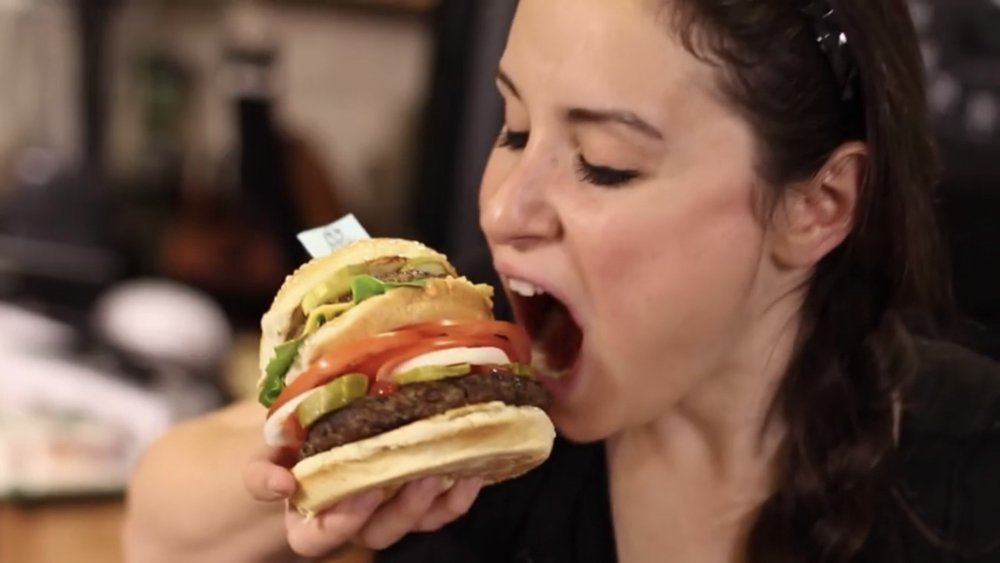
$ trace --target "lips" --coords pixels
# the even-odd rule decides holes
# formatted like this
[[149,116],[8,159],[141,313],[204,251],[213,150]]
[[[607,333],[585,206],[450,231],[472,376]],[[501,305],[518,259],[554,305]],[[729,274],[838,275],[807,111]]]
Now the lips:
[[510,291],[515,317],[525,328],[531,338],[533,346],[533,364],[540,375],[552,378],[562,377],[572,370],[579,356],[583,341],[583,332],[567,305],[546,289],[535,283],[517,278],[506,278],[506,284]]

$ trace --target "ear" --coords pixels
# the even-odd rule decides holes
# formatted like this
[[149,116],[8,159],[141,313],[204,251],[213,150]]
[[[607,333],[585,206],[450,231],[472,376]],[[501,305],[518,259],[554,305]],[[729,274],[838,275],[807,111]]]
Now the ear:
[[788,268],[810,268],[845,240],[853,228],[856,207],[867,167],[867,149],[864,143],[850,142],[839,147],[812,179],[789,187],[782,196],[774,215],[770,232],[772,256],[779,265]]

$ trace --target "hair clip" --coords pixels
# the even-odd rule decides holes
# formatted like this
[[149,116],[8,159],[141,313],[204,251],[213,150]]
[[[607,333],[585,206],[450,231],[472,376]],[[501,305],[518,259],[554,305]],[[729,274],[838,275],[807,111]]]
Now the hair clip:
[[828,61],[839,89],[841,100],[845,102],[853,100],[857,96],[856,81],[859,75],[857,66],[845,33],[838,24],[836,14],[832,4],[833,0],[810,0],[801,10],[808,17],[812,25],[818,46]]

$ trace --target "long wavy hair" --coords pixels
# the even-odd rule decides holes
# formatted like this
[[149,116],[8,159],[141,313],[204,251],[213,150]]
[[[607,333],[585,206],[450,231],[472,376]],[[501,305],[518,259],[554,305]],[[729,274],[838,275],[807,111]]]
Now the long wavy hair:
[[860,95],[852,104],[843,102],[829,62],[817,45],[814,28],[802,10],[806,0],[672,0],[662,4],[682,42],[696,56],[717,66],[720,88],[754,128],[758,142],[758,176],[767,188],[761,200],[777,202],[785,186],[815,176],[834,150],[846,141],[859,140],[867,143],[869,158],[857,205],[854,229],[844,243],[820,262],[809,280],[798,347],[771,408],[773,415],[781,417],[789,431],[779,456],[777,489],[763,505],[749,536],[748,559],[751,563],[844,562],[856,555],[870,534],[877,505],[891,489],[890,470],[893,462],[895,405],[914,368],[912,346],[903,319],[914,311],[947,310],[950,293],[933,214],[932,191],[937,172],[926,112],[923,72],[916,34],[904,0],[836,0],[837,19],[846,34],[859,71]]

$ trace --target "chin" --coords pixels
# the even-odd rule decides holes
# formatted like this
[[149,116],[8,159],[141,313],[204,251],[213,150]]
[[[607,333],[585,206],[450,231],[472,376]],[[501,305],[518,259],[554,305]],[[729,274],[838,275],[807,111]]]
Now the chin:
[[549,407],[549,414],[560,436],[572,442],[581,443],[587,443],[605,440],[620,430],[619,425],[614,424],[609,413],[599,412],[592,408],[571,408],[557,403]]

